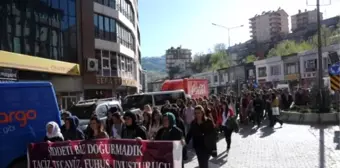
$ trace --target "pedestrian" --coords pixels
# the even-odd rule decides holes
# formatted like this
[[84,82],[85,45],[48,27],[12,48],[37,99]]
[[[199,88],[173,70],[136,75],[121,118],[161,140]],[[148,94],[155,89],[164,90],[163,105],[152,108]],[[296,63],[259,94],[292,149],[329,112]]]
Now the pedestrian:
[[61,130],[61,132],[64,138],[64,140],[83,140],[85,139],[85,135],[84,135],[83,131],[78,128],[77,120],[75,116],[70,116],[65,119],[65,129]]
[[259,94],[257,93],[255,97],[255,100],[253,100],[253,104],[255,113],[255,120],[258,127],[256,128],[260,128],[262,116],[263,116],[264,104],[265,104],[262,99],[261,99]]
[[[194,110],[193,101],[191,100],[189,101],[188,102],[186,108],[184,110],[184,116],[185,130],[188,131],[190,129],[190,125],[191,123],[194,119]],[[187,134],[187,132],[183,132],[185,133],[183,134]]]
[[109,135],[106,133],[103,122],[98,118],[96,117],[92,117],[90,120],[90,127],[92,131],[91,136],[90,134],[89,139],[98,139],[109,138]]
[[[182,142],[182,145],[185,145],[184,136],[183,132],[176,126],[176,121],[175,116],[170,112],[168,112],[164,114],[162,119],[163,127],[156,133],[155,140],[173,141],[177,141],[178,140]],[[182,168],[184,167],[184,163],[183,160],[185,160],[184,158],[182,161]]]
[[142,139],[146,140],[147,139],[147,135],[146,130],[142,127],[140,123],[138,123],[136,114],[133,113],[129,111],[126,111],[123,118],[125,123],[125,124],[122,130],[122,133],[121,138],[124,139]]
[[199,105],[195,107],[195,118],[192,122],[190,128],[186,137],[186,144],[188,144],[192,138],[193,142],[193,147],[195,150],[200,168],[207,168],[209,167],[208,163],[209,159],[216,148],[216,134],[215,129],[213,123],[210,119],[205,116],[205,114],[204,110],[202,106]]
[[148,136],[150,139],[154,139],[158,130],[162,127],[162,115],[159,109],[157,108],[156,107],[153,111],[151,119],[152,119],[151,122],[151,126],[148,132]]
[[274,93],[272,93],[272,116],[271,123],[272,123],[271,127],[274,127],[277,122],[279,122],[281,126],[283,125],[283,121],[278,118],[278,117],[280,114],[279,104],[279,100],[276,94]]
[[225,138],[227,145],[226,151],[229,152],[231,145],[231,138],[233,130],[231,121],[230,119],[235,115],[232,109],[230,109],[228,103],[225,101],[222,102],[223,112],[223,120],[222,125]]
[[48,122],[46,126],[46,136],[44,137],[44,141],[47,142],[57,142],[64,141],[64,138],[59,127],[57,123],[53,121],[49,122]]
[[112,114],[112,122],[113,124],[111,128],[112,128],[111,133],[112,131],[111,136],[112,138],[119,139],[121,138],[123,126],[124,126],[124,122],[123,118],[119,112],[116,112]]

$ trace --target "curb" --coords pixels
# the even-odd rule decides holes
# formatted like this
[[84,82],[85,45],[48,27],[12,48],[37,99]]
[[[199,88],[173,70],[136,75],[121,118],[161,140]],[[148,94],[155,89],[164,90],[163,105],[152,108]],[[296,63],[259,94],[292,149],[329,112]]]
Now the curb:
[[285,122],[289,123],[306,124],[318,124],[322,123],[323,124],[334,125],[338,125],[339,123],[340,117],[340,113],[333,112],[329,113],[301,113],[294,111],[281,111],[280,114],[280,118]]

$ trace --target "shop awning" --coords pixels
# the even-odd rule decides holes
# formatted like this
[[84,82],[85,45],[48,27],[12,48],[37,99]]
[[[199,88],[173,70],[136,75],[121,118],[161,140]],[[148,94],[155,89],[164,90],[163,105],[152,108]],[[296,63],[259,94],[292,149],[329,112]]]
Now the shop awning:
[[21,54],[10,52],[8,52],[0,50],[0,67],[3,67],[19,69],[33,71],[52,73],[58,74],[69,75],[80,75],[80,71],[79,64],[72,63],[60,61],[52,60],[38,57]]

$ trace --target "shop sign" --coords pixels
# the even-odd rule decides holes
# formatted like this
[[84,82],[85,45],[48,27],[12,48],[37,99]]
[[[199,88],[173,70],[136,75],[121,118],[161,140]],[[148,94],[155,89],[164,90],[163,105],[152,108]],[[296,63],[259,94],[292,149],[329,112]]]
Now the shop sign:
[[137,81],[136,80],[126,79],[122,78],[122,85],[125,86],[131,86],[136,87]]
[[104,85],[111,85],[118,86],[122,84],[122,81],[120,77],[109,77],[97,76],[96,81],[97,84]]
[[17,70],[14,69],[0,68],[0,78],[2,79],[17,80]]
[[290,75],[285,75],[285,80],[298,80],[299,78],[299,74],[288,74]]

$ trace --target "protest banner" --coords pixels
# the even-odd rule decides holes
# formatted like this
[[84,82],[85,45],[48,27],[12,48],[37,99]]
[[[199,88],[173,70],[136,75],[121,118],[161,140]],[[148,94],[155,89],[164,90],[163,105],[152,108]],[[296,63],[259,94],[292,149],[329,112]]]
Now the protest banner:
[[29,168],[182,168],[182,146],[180,141],[146,141],[128,140],[106,139],[101,139],[99,140],[73,141],[69,141],[53,143],[36,143],[28,145],[28,158]]

